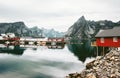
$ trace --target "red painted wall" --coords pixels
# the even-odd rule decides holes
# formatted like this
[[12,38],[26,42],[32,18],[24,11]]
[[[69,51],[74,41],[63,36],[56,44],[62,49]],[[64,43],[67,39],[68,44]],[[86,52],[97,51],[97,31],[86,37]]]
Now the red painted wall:
[[113,38],[112,37],[110,38],[104,38],[104,43],[101,43],[100,38],[96,38],[96,40],[97,46],[101,46],[110,47],[120,47],[120,38],[118,38],[118,42],[113,42]]

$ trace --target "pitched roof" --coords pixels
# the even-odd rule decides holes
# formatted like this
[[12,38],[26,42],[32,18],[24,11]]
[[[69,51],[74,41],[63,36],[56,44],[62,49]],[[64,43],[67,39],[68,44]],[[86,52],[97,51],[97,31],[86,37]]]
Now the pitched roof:
[[95,37],[116,37],[120,36],[120,27],[114,27],[113,29],[101,30],[99,31]]

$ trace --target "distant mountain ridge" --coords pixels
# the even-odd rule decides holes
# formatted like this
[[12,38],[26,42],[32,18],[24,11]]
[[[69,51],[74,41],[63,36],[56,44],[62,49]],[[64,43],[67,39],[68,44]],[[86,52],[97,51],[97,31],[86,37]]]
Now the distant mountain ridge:
[[65,33],[64,32],[60,32],[56,31],[53,29],[49,29],[41,28],[41,29],[36,26],[31,28],[29,28],[23,23],[25,22],[16,22],[12,23],[0,23],[0,34],[5,33],[15,33],[16,36],[23,37],[42,37],[40,36],[49,37],[63,37]]
[[88,39],[86,40],[94,39],[96,34],[98,33],[100,29],[110,29],[116,26],[120,26],[120,21],[115,23],[115,22],[110,21],[106,20],[100,21],[94,21],[86,20],[84,16],[83,16],[79,18],[78,21],[73,24],[68,30],[65,36],[67,37],[71,37],[71,39],[75,39],[74,38],[81,40],[85,40]]
[[[36,36],[44,36],[44,37],[64,37],[65,34],[65,32],[59,32],[54,30],[54,29],[45,29],[45,28],[41,28],[41,29],[37,27],[32,27],[32,28],[30,28],[32,32],[32,33],[37,34]],[[34,36],[35,36],[35,35]]]
[[29,28],[22,22],[17,22],[13,23],[0,23],[0,34],[5,33],[15,33],[15,35],[20,36],[30,36],[31,34],[31,32]]

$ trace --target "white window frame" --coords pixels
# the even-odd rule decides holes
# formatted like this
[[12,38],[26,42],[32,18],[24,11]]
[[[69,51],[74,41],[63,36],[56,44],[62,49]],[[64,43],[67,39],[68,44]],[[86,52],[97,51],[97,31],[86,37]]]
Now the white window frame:
[[118,42],[118,37],[113,37],[113,42]]
[[104,43],[105,41],[103,37],[101,37],[100,40],[101,43]]

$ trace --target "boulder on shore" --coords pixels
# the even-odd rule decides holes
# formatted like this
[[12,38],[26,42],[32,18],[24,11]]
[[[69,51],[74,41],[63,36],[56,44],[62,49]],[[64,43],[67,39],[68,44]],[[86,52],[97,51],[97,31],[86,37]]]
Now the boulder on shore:
[[68,78],[120,78],[120,51],[114,50],[112,50],[104,56],[98,57],[93,61],[89,63],[86,65],[86,69],[85,69],[80,73],[76,73],[68,74],[70,75],[65,77]]

